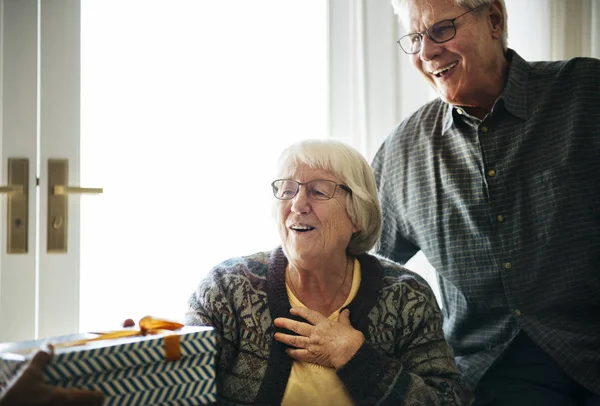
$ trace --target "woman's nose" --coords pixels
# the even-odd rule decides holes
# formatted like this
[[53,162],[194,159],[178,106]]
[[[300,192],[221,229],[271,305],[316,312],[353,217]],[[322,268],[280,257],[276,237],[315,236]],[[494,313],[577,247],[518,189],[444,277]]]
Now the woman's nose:
[[292,200],[292,204],[291,209],[296,213],[306,213],[310,211],[310,205],[308,193],[306,188],[301,186],[298,191],[296,195]]

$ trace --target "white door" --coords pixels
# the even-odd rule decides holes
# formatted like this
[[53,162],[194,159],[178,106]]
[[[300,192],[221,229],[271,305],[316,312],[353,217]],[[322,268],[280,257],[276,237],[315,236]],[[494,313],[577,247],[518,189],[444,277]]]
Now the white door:
[[[283,147],[298,139],[325,137],[327,126],[327,2],[304,2],[275,0],[214,2],[187,0],[82,0],[0,0],[2,23],[1,65],[2,85],[2,181],[6,184],[8,158],[16,157],[29,159],[28,253],[7,253],[7,197],[2,197],[2,241],[0,259],[0,342],[117,327],[123,318],[139,318],[147,314],[177,319],[182,318],[188,297],[210,267],[227,258],[273,248],[279,242],[272,217],[270,184],[277,156]],[[68,222],[50,216],[50,227],[66,226],[67,252],[48,252],[48,160],[68,160],[68,186],[102,187],[103,195],[68,194]]]
[[48,253],[47,244],[48,160],[55,158],[69,160],[69,186],[79,183],[80,93],[79,1],[44,0],[43,6],[36,0],[5,0],[1,2],[2,23],[1,62],[2,76],[2,183],[7,184],[9,171],[8,162],[15,157],[28,160],[27,215],[27,249],[17,253],[9,252],[11,219],[7,217],[8,196],[3,196],[2,215],[3,238],[0,269],[0,340],[7,341],[54,335],[78,330],[80,313],[79,230],[79,196],[69,197],[68,212],[70,220],[55,224],[69,237],[68,252],[57,254]]
[[[36,207],[38,203],[35,166],[37,161],[37,60],[37,1],[9,1],[3,0],[0,5],[0,47],[0,72],[2,79],[0,83],[1,132],[2,140],[1,146],[2,156],[0,171],[0,181],[3,186],[8,184],[8,158],[24,158],[29,160],[28,193],[28,208]],[[37,221],[35,211],[30,209],[25,219],[28,236],[26,242],[28,253],[7,254],[8,234],[7,207],[9,196],[4,193],[0,198],[0,223],[2,227],[0,250],[0,319],[0,341],[31,337],[35,334],[38,304],[36,291],[37,279],[36,275],[37,261],[34,245],[37,238]]]

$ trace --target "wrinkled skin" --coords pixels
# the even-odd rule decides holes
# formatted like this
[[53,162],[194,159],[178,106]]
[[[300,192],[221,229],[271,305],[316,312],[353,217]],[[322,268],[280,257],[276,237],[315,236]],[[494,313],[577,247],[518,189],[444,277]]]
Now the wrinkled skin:
[[[457,106],[462,106],[470,113],[480,118],[485,116],[503,90],[507,76],[508,63],[504,55],[501,40],[504,30],[503,26],[505,18],[499,1],[493,1],[491,5],[464,16],[455,21],[456,35],[452,40],[439,44],[431,40],[426,34],[423,38],[422,48],[419,53],[410,55],[412,64],[445,102]],[[452,0],[430,0],[426,2],[414,0],[409,2],[408,13],[409,23],[408,32],[421,32],[437,22],[457,17],[469,9],[459,6]],[[442,75],[438,76],[434,72],[448,67],[452,67]]]
[[352,327],[349,318],[350,311],[346,309],[340,313],[339,321],[332,321],[318,312],[304,308],[291,308],[291,314],[304,318],[308,323],[300,322],[286,318],[278,318],[273,321],[276,326],[295,332],[297,335],[284,334],[279,332],[275,334],[275,340],[296,348],[289,348],[285,351],[293,359],[338,369],[345,365],[352,357],[365,341],[363,334]]

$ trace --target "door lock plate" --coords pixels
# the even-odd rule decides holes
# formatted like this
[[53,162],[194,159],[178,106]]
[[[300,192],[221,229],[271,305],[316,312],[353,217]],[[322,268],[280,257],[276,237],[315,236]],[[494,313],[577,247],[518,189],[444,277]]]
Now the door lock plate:
[[8,158],[8,187],[14,187],[16,191],[7,193],[7,253],[11,254],[28,253],[28,200],[29,160],[26,158]]
[[68,196],[63,194],[54,194],[55,186],[61,186],[68,185],[68,160],[64,159],[48,159],[48,197],[47,228],[47,253],[67,253],[67,244]]

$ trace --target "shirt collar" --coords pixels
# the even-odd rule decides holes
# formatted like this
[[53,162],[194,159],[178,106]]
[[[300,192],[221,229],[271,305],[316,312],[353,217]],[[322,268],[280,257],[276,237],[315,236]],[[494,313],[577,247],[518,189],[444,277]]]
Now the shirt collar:
[[453,106],[454,105],[448,104],[443,122],[442,130],[442,134],[446,134],[446,133],[454,124],[454,118],[455,110],[457,110],[458,109]]
[[509,73],[507,83],[505,88],[499,99],[503,100],[505,109],[512,114],[522,119],[526,119],[528,114],[528,90],[528,81],[532,66],[513,50],[509,49],[507,53],[507,58],[509,62]]

